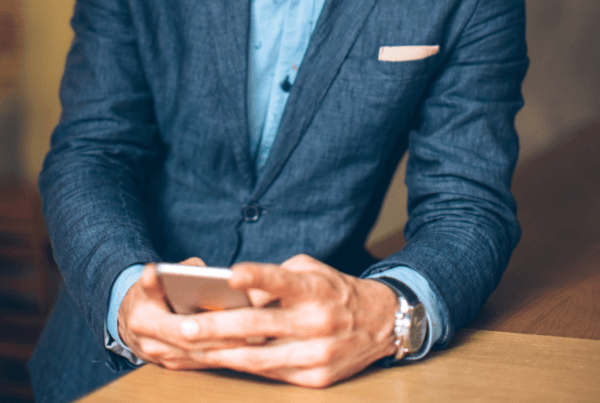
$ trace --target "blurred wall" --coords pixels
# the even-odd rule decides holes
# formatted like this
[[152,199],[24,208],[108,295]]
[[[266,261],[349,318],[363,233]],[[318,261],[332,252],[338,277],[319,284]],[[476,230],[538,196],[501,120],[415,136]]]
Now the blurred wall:
[[[600,13],[600,0],[526,0],[528,30],[527,34],[531,66],[523,87],[526,104],[518,116],[516,124],[521,140],[521,161],[534,154],[542,152],[584,126],[600,119],[600,30],[596,21]],[[59,117],[58,88],[66,54],[72,35],[68,22],[71,16],[74,0],[21,0],[25,30],[25,42],[22,67],[22,97],[25,117],[22,140],[20,146],[25,176],[32,180],[36,178],[49,143],[50,134]],[[401,230],[406,219],[406,191],[403,185],[403,166],[401,165],[388,193],[378,221],[369,238],[369,243],[374,243]]]
[[22,126],[23,122],[21,98],[21,79],[20,72],[23,49],[23,24],[22,11],[19,3],[15,0],[0,0],[0,175],[5,176],[9,175],[13,177],[21,175],[22,162],[20,158],[20,143],[23,133]]
[[526,105],[517,118],[517,128],[521,137],[521,158],[525,159],[570,135],[587,125],[600,121],[600,25],[597,21],[600,17],[600,0],[526,0],[528,16],[528,40],[531,65],[523,87]]
[[44,156],[48,149],[50,135],[60,116],[60,107],[58,99],[58,90],[66,55],[72,38],[72,33],[69,22],[75,0],[21,0],[22,4],[25,27],[25,43],[22,68],[23,92],[23,97],[25,105],[25,116],[24,133],[21,145],[21,153],[24,164],[23,171],[26,177],[33,181],[37,179]]

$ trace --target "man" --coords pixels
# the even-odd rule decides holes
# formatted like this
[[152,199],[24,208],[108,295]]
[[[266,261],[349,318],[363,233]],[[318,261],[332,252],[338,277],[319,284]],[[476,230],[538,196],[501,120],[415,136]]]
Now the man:
[[[74,399],[148,361],[173,369],[229,368],[305,386],[323,387],[348,377],[377,361],[390,366],[403,359],[421,359],[432,347],[443,348],[456,330],[470,321],[497,285],[520,235],[510,184],[519,149],[513,119],[522,104],[520,86],[528,65],[524,36],[524,2],[517,0],[319,0],[309,1],[177,0],[78,0],[72,24],[76,33],[60,92],[64,110],[39,179],[49,231],[65,283],[29,368],[37,399],[44,402]],[[161,261],[234,267],[230,286],[249,292],[254,308],[182,316],[170,313],[152,264]],[[406,181],[409,191],[405,249],[377,263],[362,248],[394,169],[407,149],[409,158]],[[263,306],[279,299],[279,308]],[[399,318],[404,315],[413,321],[408,326]]]

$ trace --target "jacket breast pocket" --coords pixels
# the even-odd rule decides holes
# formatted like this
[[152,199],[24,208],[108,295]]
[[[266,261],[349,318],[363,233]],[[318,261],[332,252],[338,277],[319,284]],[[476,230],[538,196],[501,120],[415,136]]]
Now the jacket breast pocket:
[[346,59],[342,65],[338,75],[339,79],[355,81],[375,81],[384,80],[397,82],[402,81],[408,82],[421,79],[429,76],[435,67],[439,55],[435,55],[424,59],[405,61],[382,61],[375,59],[356,59],[352,58]]

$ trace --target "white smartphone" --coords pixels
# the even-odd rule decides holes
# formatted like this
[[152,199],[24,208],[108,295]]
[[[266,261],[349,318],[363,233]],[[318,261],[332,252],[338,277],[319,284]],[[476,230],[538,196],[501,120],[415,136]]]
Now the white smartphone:
[[227,268],[190,266],[178,264],[167,264],[163,263],[157,265],[157,271],[169,304],[174,312],[180,314],[189,314],[250,306],[247,294],[243,291],[231,289],[226,281],[232,276],[232,271]]

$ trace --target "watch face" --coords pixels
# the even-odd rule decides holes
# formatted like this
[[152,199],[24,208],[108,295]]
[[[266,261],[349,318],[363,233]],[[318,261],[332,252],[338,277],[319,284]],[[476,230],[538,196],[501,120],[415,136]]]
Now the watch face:
[[411,354],[419,350],[425,340],[427,328],[427,321],[425,311],[423,305],[419,303],[413,308],[412,317],[409,335],[409,350]]

